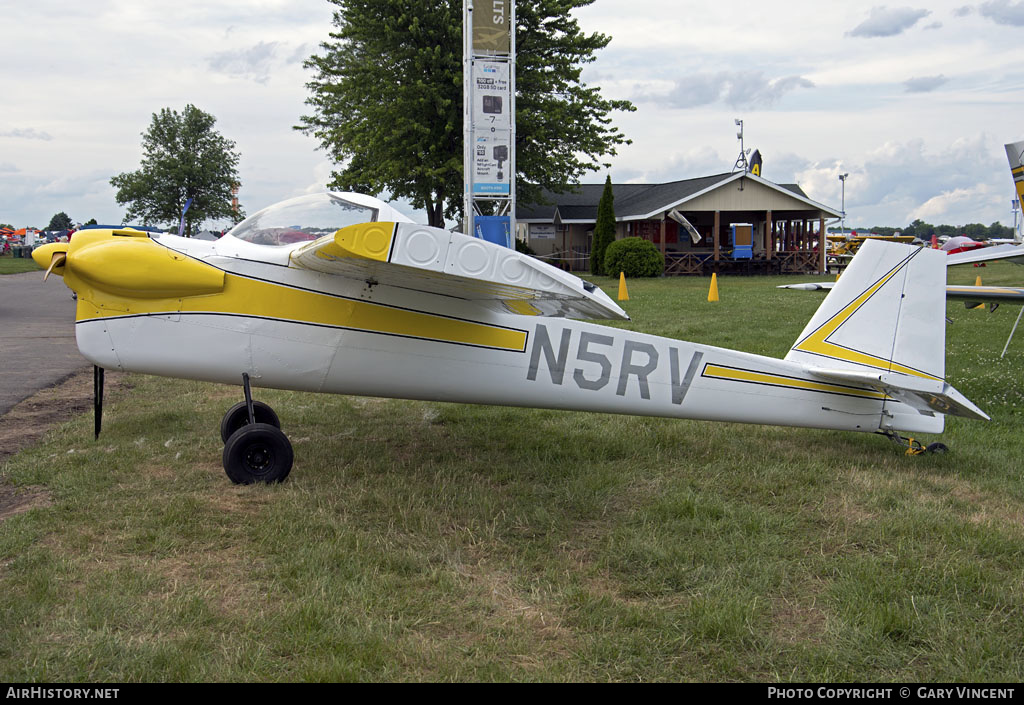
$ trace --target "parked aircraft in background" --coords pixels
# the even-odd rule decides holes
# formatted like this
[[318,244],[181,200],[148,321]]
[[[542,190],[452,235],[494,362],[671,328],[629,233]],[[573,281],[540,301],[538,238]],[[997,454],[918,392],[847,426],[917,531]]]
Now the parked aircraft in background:
[[989,418],[945,380],[944,315],[945,254],[916,247],[868,241],[783,360],[596,325],[576,319],[628,319],[626,313],[597,287],[533,258],[472,237],[412,223],[386,203],[359,194],[341,193],[296,198],[253,214],[216,242],[118,229],[81,231],[69,243],[48,244],[32,253],[39,265],[59,275],[77,295],[76,332],[80,352],[97,366],[97,434],[104,368],[243,385],[245,399],[227,412],[221,424],[224,469],[235,483],[282,481],[292,468],[293,451],[273,409],[251,400],[251,386],[360,395],[588,411],[876,432],[921,451],[921,444],[900,434],[941,433],[945,414]]

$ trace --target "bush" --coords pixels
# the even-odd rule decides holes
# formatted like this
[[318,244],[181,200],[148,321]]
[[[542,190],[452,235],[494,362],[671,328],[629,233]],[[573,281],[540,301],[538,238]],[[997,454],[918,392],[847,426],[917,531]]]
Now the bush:
[[628,277],[650,277],[661,276],[664,271],[664,257],[654,244],[644,239],[637,237],[629,237],[612,243],[607,248],[604,255],[604,269],[609,276],[617,276],[621,271]]
[[526,254],[531,256],[535,256],[536,252],[526,243],[516,238],[514,241],[514,246],[516,251],[520,253]]

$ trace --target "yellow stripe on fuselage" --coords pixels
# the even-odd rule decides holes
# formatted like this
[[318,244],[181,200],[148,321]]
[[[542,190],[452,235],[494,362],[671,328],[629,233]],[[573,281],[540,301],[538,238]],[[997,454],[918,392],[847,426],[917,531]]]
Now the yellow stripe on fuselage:
[[520,352],[525,351],[528,334],[524,331],[315,292],[233,274],[228,272],[223,293],[177,299],[144,300],[126,298],[98,290],[80,292],[77,320],[153,314],[216,314],[257,317],[442,342]]
[[883,400],[887,398],[885,394],[874,390],[846,386],[790,377],[764,372],[725,367],[707,364],[701,376],[712,378],[810,391],[851,396],[872,399]]

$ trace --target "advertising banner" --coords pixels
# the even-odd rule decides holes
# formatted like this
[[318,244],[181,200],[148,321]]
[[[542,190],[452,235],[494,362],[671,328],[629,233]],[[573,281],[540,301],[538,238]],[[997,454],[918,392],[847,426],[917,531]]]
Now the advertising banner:
[[472,74],[473,88],[473,127],[472,144],[473,194],[510,194],[510,157],[512,146],[512,131],[511,97],[508,62],[478,61],[473,62]]
[[474,0],[472,46],[474,53],[481,53],[490,52],[506,54],[510,53],[510,7],[512,0]]

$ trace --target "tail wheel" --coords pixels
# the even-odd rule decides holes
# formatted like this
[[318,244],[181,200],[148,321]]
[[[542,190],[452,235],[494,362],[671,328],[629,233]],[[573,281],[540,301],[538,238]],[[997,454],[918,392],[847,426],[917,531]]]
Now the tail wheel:
[[[231,407],[224,415],[221,425],[221,433],[222,441],[226,443],[231,436],[239,429],[248,424],[248,415],[246,402],[242,401]],[[279,418],[272,408],[265,403],[253,400],[253,407],[255,422],[270,425],[280,429],[281,425]]]
[[282,482],[291,471],[294,456],[291,445],[284,433],[273,425],[258,422],[254,424],[246,424],[234,432],[228,439],[223,452],[223,463],[226,474],[235,484],[274,483]]

